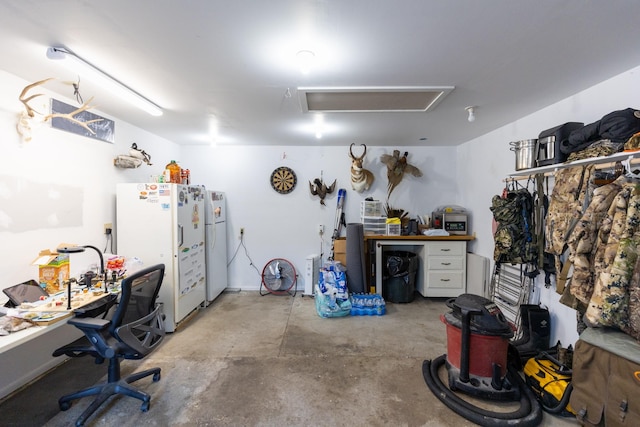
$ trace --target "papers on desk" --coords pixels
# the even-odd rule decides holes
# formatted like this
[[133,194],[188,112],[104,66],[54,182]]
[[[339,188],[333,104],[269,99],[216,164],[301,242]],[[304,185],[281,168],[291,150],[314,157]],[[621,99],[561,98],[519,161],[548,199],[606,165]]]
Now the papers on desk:
[[37,325],[46,326],[57,322],[73,315],[73,312],[68,310],[55,312],[37,311],[27,311],[16,308],[7,309],[6,318],[23,319],[31,322]]
[[40,326],[47,326],[72,316],[74,312],[69,311],[65,312],[55,312],[41,313],[36,317],[29,320]]
[[2,316],[0,319],[0,336],[4,336],[8,335],[12,332],[16,332],[27,328],[33,325],[29,322],[25,320],[7,316]]
[[448,236],[451,234],[450,233],[443,229],[425,229],[423,232],[424,235],[429,236]]
[[[62,291],[51,296],[43,300],[30,303],[24,303],[15,308],[20,311],[37,312],[69,312],[68,306],[67,295],[67,291]],[[106,295],[102,290],[83,292],[79,290],[72,290],[71,306],[71,310],[79,308],[102,298]]]
[[11,317],[24,319],[41,326],[47,326],[55,323],[74,315],[73,310],[83,307],[102,298],[107,294],[102,291],[91,291],[85,292],[74,290],[72,295],[71,304],[71,309],[68,309],[67,292],[65,291],[57,293],[43,300],[30,303],[24,303],[15,308],[8,309],[6,313],[6,317]]

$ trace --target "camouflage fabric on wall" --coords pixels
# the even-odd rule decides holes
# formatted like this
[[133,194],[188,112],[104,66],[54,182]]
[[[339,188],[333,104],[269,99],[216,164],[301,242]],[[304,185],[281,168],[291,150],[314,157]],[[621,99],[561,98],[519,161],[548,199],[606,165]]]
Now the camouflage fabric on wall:
[[638,247],[640,243],[640,191],[633,190],[628,202],[625,222],[621,225],[622,229],[617,251],[608,275],[604,277],[600,294],[601,306],[597,308],[596,304],[590,304],[587,313],[591,320],[595,320],[592,315],[600,309],[600,316],[597,320],[600,325],[609,326],[616,326],[626,332],[630,332],[629,321],[629,296],[630,284],[638,256]]
[[492,198],[492,205],[490,209],[497,224],[494,236],[495,245],[494,250],[494,261],[516,264],[522,264],[537,261],[536,239],[534,234],[533,213],[533,197],[525,187],[520,189],[508,191],[504,197],[497,195]]
[[[593,164],[562,169],[555,173],[555,183],[550,200],[545,227],[545,251],[558,256],[564,253],[567,246],[568,237],[584,211],[589,201],[591,189],[590,182],[594,169]],[[559,266],[555,267],[560,271]]]
[[629,330],[627,333],[632,336],[637,340],[640,340],[640,257],[637,257],[629,287]]
[[595,279],[593,292],[587,309],[584,318],[585,322],[590,326],[600,326],[606,284],[610,282],[611,276],[611,269],[618,251],[620,240],[625,227],[628,202],[633,188],[629,186],[625,186],[616,196],[608,211],[607,216],[603,221],[598,237],[599,245],[594,260]]
[[622,151],[624,147],[624,143],[620,142],[614,142],[605,139],[603,140],[596,141],[584,149],[569,154],[567,161],[571,162],[577,160],[591,158],[608,156],[615,153]]
[[612,183],[596,188],[593,193],[591,202],[569,236],[567,243],[569,250],[569,259],[573,264],[574,268],[570,284],[570,293],[586,306],[593,294],[595,257],[598,247],[598,231],[606,217],[613,200],[621,189],[626,180],[625,176],[621,176]]
[[640,132],[638,132],[629,138],[629,139],[624,145],[624,150],[639,150],[640,148]]

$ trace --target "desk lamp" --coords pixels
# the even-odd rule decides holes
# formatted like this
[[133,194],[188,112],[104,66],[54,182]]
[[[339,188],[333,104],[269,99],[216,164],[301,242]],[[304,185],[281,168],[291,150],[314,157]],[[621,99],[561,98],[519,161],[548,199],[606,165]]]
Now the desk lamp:
[[57,250],[58,253],[77,253],[84,252],[87,247],[94,250],[98,253],[100,261],[100,276],[104,283],[105,288],[105,292],[107,292],[107,283],[104,265],[104,259],[101,251],[97,248],[93,246],[89,245],[85,245],[81,246],[68,246],[58,247]]

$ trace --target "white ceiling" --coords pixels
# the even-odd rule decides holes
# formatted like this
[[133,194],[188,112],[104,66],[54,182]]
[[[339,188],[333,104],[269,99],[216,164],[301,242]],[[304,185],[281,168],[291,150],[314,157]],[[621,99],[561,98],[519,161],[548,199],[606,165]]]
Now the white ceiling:
[[[164,115],[156,118],[135,110],[81,78],[81,93],[85,100],[93,96],[96,109],[183,145],[209,143],[209,117],[214,114],[219,123],[218,144],[281,145],[347,145],[353,142],[375,146],[456,145],[486,133],[640,64],[640,2],[636,0],[284,0],[19,0],[0,0],[0,68],[31,81],[57,76],[58,80],[46,87],[72,99],[72,88],[59,82],[77,79],[45,56],[47,46],[65,46],[163,107]],[[352,87],[452,86],[456,87],[430,112],[325,113],[323,139],[315,139],[314,114],[302,112],[296,87]],[[301,50],[314,50],[317,64],[309,75],[300,74],[295,64],[295,53]],[[475,123],[467,123],[465,106],[477,106]]]

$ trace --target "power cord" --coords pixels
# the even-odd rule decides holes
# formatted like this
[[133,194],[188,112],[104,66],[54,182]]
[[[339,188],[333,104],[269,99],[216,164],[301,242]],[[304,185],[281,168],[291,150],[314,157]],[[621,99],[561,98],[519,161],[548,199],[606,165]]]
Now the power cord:
[[245,256],[249,259],[250,263],[249,265],[254,268],[260,278],[261,278],[261,273],[259,269],[255,266],[248,252],[248,250],[244,242],[244,230],[241,230],[240,239],[240,241],[232,257],[227,264],[228,268],[232,263],[236,257],[240,247],[244,247]]
[[324,258],[324,241],[323,237],[324,233],[322,228],[320,232],[319,231],[320,247],[320,257],[321,263]]

